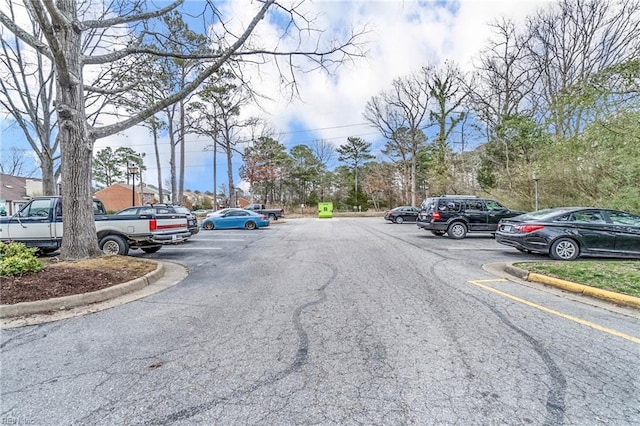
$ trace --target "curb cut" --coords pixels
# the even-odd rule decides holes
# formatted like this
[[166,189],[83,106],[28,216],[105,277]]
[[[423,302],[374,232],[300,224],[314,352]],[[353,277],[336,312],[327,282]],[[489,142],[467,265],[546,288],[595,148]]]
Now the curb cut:
[[121,296],[141,289],[147,286],[163,277],[165,273],[165,269],[163,264],[158,262],[155,270],[141,277],[128,282],[116,285],[103,289],[92,292],[37,301],[31,302],[25,302],[9,305],[0,305],[0,317],[2,319],[69,309],[101,302]]
[[504,271],[520,279],[532,282],[536,282],[556,287],[566,291],[596,298],[617,304],[637,309],[640,309],[640,298],[610,291],[604,290],[551,277],[535,273],[516,267],[510,264],[504,266]]

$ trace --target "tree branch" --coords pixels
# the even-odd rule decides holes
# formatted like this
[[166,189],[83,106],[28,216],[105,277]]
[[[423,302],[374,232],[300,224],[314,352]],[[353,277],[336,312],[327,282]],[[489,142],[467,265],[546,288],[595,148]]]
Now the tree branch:
[[0,10],[0,24],[4,25],[11,32],[18,38],[27,44],[35,49],[41,54],[45,56],[50,59],[53,59],[52,52],[46,44],[34,37],[30,34],[20,27],[7,16],[4,12]]
[[185,86],[182,90],[126,120],[118,123],[100,128],[95,128],[90,131],[93,137],[97,139],[112,135],[131,127],[139,123],[162,109],[179,101],[195,90],[202,83],[222,66],[236,51],[240,49],[258,24],[264,17],[268,9],[274,4],[275,0],[266,0],[260,11],[252,20],[240,38],[234,43],[211,65],[207,68],[191,82]]
[[100,28],[107,28],[118,25],[128,23],[142,21],[162,16],[181,5],[186,0],[176,0],[175,2],[164,8],[151,12],[134,15],[102,20],[95,20],[85,21],[81,23],[83,29],[87,29],[91,28],[95,29]]

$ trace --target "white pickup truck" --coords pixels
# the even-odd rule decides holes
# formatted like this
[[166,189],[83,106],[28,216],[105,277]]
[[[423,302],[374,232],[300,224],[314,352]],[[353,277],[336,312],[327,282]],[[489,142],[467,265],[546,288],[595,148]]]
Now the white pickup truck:
[[[107,215],[101,200],[93,199],[94,216],[99,247],[106,254],[114,254],[127,255],[130,249],[140,249],[148,253],[157,252],[163,244],[183,242],[191,236],[189,230],[186,216],[181,214],[168,214],[158,215],[150,214],[114,216]],[[54,252],[61,247],[63,235],[62,200],[60,196],[34,197],[13,216],[0,218],[0,242],[21,242],[30,247],[35,247],[44,253]]]

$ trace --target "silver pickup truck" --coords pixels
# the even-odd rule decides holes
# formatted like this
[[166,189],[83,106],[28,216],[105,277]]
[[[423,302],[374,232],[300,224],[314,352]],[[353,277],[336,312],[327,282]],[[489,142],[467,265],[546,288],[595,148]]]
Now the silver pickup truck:
[[[148,253],[157,252],[163,244],[184,242],[192,235],[188,229],[187,216],[180,214],[167,214],[159,215],[149,214],[114,216],[108,215],[101,200],[93,199],[94,217],[99,247],[106,254],[114,254],[127,255],[130,249],[140,249]],[[44,253],[54,252],[61,247],[63,235],[62,200],[60,196],[34,197],[13,216],[0,218],[0,241],[5,242],[15,241],[24,243],[27,247],[35,247]]]

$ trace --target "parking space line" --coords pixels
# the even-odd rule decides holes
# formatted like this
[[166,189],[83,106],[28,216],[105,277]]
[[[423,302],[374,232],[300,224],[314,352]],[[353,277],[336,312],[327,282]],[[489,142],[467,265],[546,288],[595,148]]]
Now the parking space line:
[[483,284],[486,282],[498,282],[509,281],[505,279],[496,279],[492,280],[470,280],[468,282],[479,287],[515,301],[540,310],[580,324],[603,332],[609,334],[631,341],[635,343],[640,343],[640,338],[622,333],[576,317],[557,311],[504,292]]
[[220,247],[163,247],[163,250],[213,250],[222,250],[222,248]]
[[192,238],[189,240],[194,241],[203,241],[230,242],[240,242],[247,241],[244,239],[224,239],[216,238],[212,239],[208,238]]

